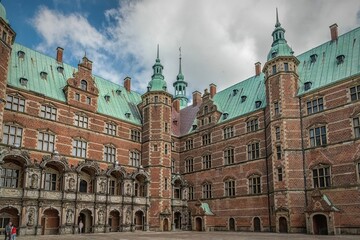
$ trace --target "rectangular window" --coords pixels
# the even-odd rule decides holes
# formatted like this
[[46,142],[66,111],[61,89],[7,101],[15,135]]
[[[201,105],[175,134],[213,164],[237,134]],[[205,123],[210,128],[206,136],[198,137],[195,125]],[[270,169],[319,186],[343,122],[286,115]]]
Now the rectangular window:
[[188,150],[193,149],[193,139],[189,139],[187,140],[186,141],[185,146],[185,150]]
[[284,71],[287,71],[285,72],[289,71],[289,67],[288,63],[284,63]]
[[276,152],[278,161],[279,160],[282,158],[282,151],[281,146],[276,146]]
[[276,69],[276,65],[273,65],[272,68],[272,74],[276,74],[277,70]]
[[50,133],[43,132],[39,132],[38,137],[38,149],[43,151],[52,152],[54,151],[54,149],[55,135],[54,135]]
[[202,187],[203,193],[203,197],[204,199],[208,199],[212,198],[212,185],[210,184],[204,184]]
[[52,173],[45,173],[44,185],[44,189],[48,191],[56,191],[57,189],[56,190],[57,180],[57,175]]
[[203,145],[207,145],[211,144],[211,135],[209,132],[208,134],[204,134],[202,137],[202,141]]
[[140,131],[136,130],[131,130],[131,140],[137,142],[141,142],[141,135]]
[[280,106],[279,102],[275,102],[274,105],[274,113],[276,116],[280,114]]
[[249,193],[252,194],[257,194],[261,193],[261,187],[260,176],[254,176],[250,178],[249,179]]
[[225,140],[226,139],[230,138],[234,136],[233,126],[228,127],[224,128],[223,132],[223,136]]
[[259,158],[259,143],[253,143],[248,145],[248,160],[251,160]]
[[80,94],[76,93],[75,94],[75,99],[76,101],[80,101]]
[[154,98],[154,102],[157,103],[158,101],[158,96],[155,96]]
[[174,173],[175,173],[175,160],[172,160],[171,163],[171,172]]
[[57,109],[55,107],[48,105],[43,105],[42,104],[41,109],[40,117],[51,120],[55,121],[56,119],[57,113]]
[[114,196],[116,192],[116,181],[114,180],[110,180],[109,183],[109,195],[110,195]]
[[116,134],[116,124],[109,122],[107,122],[105,126],[105,131],[107,134],[115,136]]
[[185,171],[186,173],[193,172],[194,167],[194,163],[193,158],[189,158],[191,159],[187,159],[185,162]]
[[252,132],[258,130],[258,119],[254,119],[247,122],[247,132]]
[[18,186],[19,179],[20,175],[19,174],[19,170],[13,169],[3,168],[1,169],[0,182],[0,187],[15,188],[19,187]]
[[20,147],[22,143],[22,140],[23,128],[16,126],[8,125],[4,125],[3,132],[3,138],[2,143],[8,145],[17,145]]
[[353,122],[354,132],[355,138],[360,138],[360,117],[355,117],[357,118],[353,118]]
[[73,146],[72,152],[72,156],[85,158],[86,156],[87,146],[87,142],[81,140],[75,139],[73,142],[72,146]]
[[350,90],[351,101],[355,101],[360,99],[360,85],[359,85],[355,87],[351,87]]
[[175,143],[172,139],[171,146],[171,150],[174,151],[175,151]]
[[79,114],[75,114],[75,125],[83,128],[88,128],[88,117],[84,115]]
[[282,168],[278,168],[277,171],[278,169],[278,181],[283,181],[283,172]]
[[5,108],[9,110],[17,111],[20,112],[24,112],[25,108],[25,100],[17,96],[15,96],[7,95],[6,104]]
[[104,159],[106,162],[110,162],[114,163],[116,160],[116,148],[112,146],[104,146]]
[[191,186],[189,188],[188,194],[188,198],[189,200],[193,200],[194,198],[194,188],[195,187]]
[[210,169],[212,167],[212,163],[211,165],[212,158],[210,154],[206,155],[205,155],[202,157],[203,161],[203,169]]
[[320,167],[313,169],[313,182],[314,188],[322,188],[329,187],[331,186],[330,177],[330,167],[326,166],[328,167]]
[[139,167],[141,164],[140,160],[140,156],[139,152],[135,151],[130,151],[130,164],[135,167]]
[[91,103],[91,98],[89,97],[86,98],[86,102],[89,106]]
[[167,133],[169,129],[168,128],[168,123],[165,122],[164,125],[164,129],[165,133]]
[[225,195],[226,197],[235,196],[235,181],[233,180],[229,180],[225,182]]
[[225,165],[232,164],[234,163],[234,149],[232,148],[228,149],[227,148],[224,152],[224,159]]
[[164,147],[164,154],[168,154],[168,144],[165,144]]
[[276,126],[275,131],[276,140],[280,140],[280,127],[277,127]]
[[327,143],[326,127],[324,126],[320,126],[322,127],[317,127],[309,130],[310,140],[310,144],[312,147],[317,146],[326,145]]
[[307,110],[308,114],[311,114],[316,113],[324,110],[323,106],[324,108],[323,103],[323,98],[317,98],[319,99],[312,100],[307,102]]

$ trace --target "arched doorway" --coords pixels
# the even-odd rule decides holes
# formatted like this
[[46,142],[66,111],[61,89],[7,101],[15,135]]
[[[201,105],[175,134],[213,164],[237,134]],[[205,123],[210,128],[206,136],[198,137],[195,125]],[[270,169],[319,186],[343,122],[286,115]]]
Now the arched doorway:
[[313,233],[319,235],[327,235],[328,233],[327,220],[326,216],[325,216],[321,214],[318,214],[313,216]]
[[175,212],[174,217],[174,225],[175,229],[181,229],[181,213],[179,212]]
[[46,209],[43,214],[43,216],[41,220],[42,230],[42,234],[45,235],[54,235],[59,233],[59,222],[60,224],[59,217],[59,212],[55,209]]
[[169,231],[169,221],[166,217],[163,221],[163,231]]
[[230,218],[229,221],[229,231],[235,231],[235,219],[234,218]]
[[117,232],[119,229],[120,217],[120,213],[118,212],[120,211],[114,210],[110,212],[109,220],[110,232]]
[[92,214],[90,210],[86,209],[85,209],[81,211],[79,216],[78,219],[78,225],[79,225],[81,221],[83,223],[83,227],[80,232],[80,227],[79,229],[79,233],[90,233],[92,232]]
[[135,223],[135,230],[144,230],[144,225],[143,227],[144,219],[144,215],[142,211],[137,211],[135,214],[134,225]]
[[254,232],[260,232],[261,230],[261,222],[259,217],[255,217],[253,220],[253,226]]
[[6,225],[10,222],[12,222],[15,226],[19,226],[19,213],[17,209],[15,208],[9,207],[7,207],[0,210],[0,228],[5,228]]
[[202,218],[198,217],[195,219],[195,230],[198,231],[202,231],[203,227],[202,226]]
[[279,220],[279,232],[282,233],[288,233],[288,228],[287,219],[284,217],[280,217]]

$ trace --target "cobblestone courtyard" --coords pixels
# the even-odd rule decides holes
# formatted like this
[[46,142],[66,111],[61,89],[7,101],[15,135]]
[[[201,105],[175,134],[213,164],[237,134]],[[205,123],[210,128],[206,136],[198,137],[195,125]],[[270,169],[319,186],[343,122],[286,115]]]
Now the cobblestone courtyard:
[[159,240],[180,239],[203,240],[244,240],[248,239],[255,240],[273,240],[290,239],[294,240],[313,239],[360,239],[360,236],[354,235],[319,236],[312,235],[298,234],[288,234],[266,233],[238,232],[164,232],[123,232],[119,233],[95,234],[71,235],[58,235],[36,236],[21,236],[16,239],[21,240],[31,240],[35,239],[52,240],[73,240],[71,239],[81,240],[133,240],[131,239],[142,240],[154,239]]

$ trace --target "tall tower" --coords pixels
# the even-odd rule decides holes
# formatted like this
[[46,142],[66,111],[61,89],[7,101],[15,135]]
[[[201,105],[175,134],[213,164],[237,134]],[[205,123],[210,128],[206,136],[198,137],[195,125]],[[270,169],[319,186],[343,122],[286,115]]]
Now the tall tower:
[[142,101],[141,105],[143,120],[143,130],[142,161],[142,165],[148,172],[150,176],[149,190],[148,192],[150,201],[150,205],[148,215],[148,222],[151,226],[151,230],[170,230],[171,216],[171,196],[172,192],[171,185],[171,127],[172,95],[168,93],[166,83],[162,74],[163,68],[160,62],[159,55],[159,47],[158,45],[156,62],[153,66],[153,74],[151,80],[148,85],[148,90],[142,97]]
[[177,76],[177,80],[173,83],[173,87],[175,88],[175,92],[174,99],[179,99],[180,103],[180,108],[182,108],[186,107],[188,103],[188,99],[186,95],[186,89],[187,85],[188,85],[186,81],[184,81],[184,76],[182,72],[181,59],[182,61],[181,52],[181,48],[178,50],[180,51],[179,60],[179,72]]
[[4,7],[0,1],[0,38],[1,36],[0,45],[0,53],[1,51],[0,58],[0,142],[2,141],[3,133],[3,121],[4,109],[6,104],[6,100],[7,78],[8,72],[12,45],[14,42],[16,34],[10,26],[6,17],[6,11]]
[[304,210],[305,204],[305,200],[302,159],[301,132],[300,122],[299,101],[297,96],[299,79],[297,72],[299,61],[294,55],[285,38],[285,29],[281,27],[278,16],[278,13],[276,9],[276,22],[274,31],[272,32],[273,42],[263,69],[265,76],[267,103],[266,114],[267,124],[266,131],[269,137],[267,144],[269,168],[270,176],[270,188],[272,199],[271,203],[273,211],[272,222],[276,224],[276,232],[293,232],[304,231],[299,226],[305,226]]

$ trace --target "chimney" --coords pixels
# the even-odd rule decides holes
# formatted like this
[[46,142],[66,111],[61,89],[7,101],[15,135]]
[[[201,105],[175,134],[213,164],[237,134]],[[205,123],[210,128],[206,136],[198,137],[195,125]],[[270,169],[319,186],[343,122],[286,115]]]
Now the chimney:
[[125,89],[129,92],[131,91],[131,78],[130,77],[126,77],[124,80],[124,85]]
[[63,61],[63,53],[64,49],[60,47],[57,47],[56,51],[57,49],[56,61],[60,63],[64,62]]
[[255,75],[258,76],[260,75],[261,71],[261,63],[260,62],[256,62],[255,65]]
[[216,93],[216,87],[218,87],[214,84],[212,83],[208,86],[210,86],[210,95],[212,99]]
[[177,113],[178,112],[180,111],[180,100],[179,99],[175,99],[173,102],[173,107]]
[[330,28],[331,40],[332,41],[334,41],[338,39],[338,26],[336,23],[332,25],[328,28]]
[[193,106],[195,106],[200,105],[202,101],[201,94],[199,91],[194,91],[192,94]]

